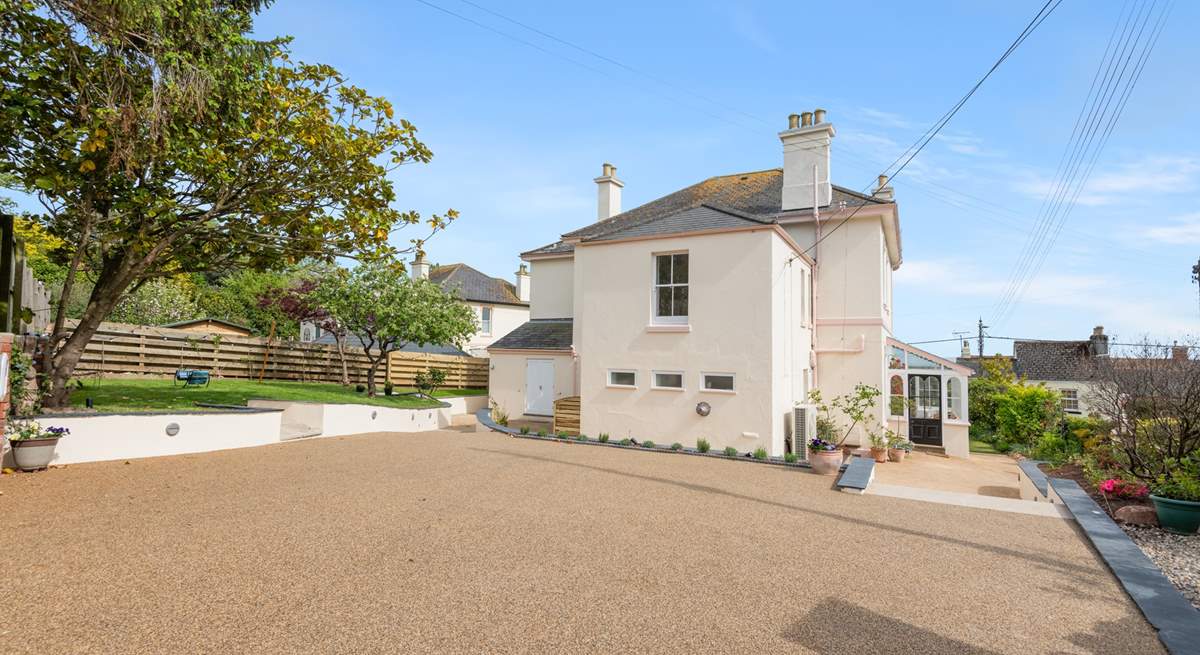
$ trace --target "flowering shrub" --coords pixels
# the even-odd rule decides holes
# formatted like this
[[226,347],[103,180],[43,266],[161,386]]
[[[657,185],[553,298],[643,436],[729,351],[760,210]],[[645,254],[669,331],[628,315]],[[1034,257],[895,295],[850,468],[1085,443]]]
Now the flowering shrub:
[[839,446],[835,443],[818,437],[811,440],[808,445],[809,450],[814,452],[827,451],[835,451],[839,449]]
[[1149,492],[1148,487],[1143,484],[1115,478],[1109,478],[1100,483],[1099,490],[1107,496],[1111,496],[1117,498],[1141,498],[1146,496]]
[[69,428],[53,426],[43,429],[38,422],[31,420],[20,420],[10,423],[9,430],[6,435],[10,441],[19,441],[54,438],[60,438],[70,433]]

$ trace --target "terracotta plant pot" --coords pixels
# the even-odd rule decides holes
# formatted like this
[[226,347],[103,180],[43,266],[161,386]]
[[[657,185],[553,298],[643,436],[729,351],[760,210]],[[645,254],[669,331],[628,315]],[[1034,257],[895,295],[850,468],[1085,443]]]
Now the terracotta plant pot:
[[34,471],[47,468],[53,458],[55,447],[58,441],[58,437],[50,438],[9,441],[12,448],[14,461],[19,469],[23,471]]
[[907,453],[904,449],[888,449],[888,456],[891,461],[899,463],[903,461]]
[[838,473],[843,460],[843,455],[840,449],[833,451],[810,451],[810,460],[812,471],[819,475],[835,475]]
[[886,463],[888,459],[888,449],[880,447],[871,447],[870,450],[872,456],[876,463]]

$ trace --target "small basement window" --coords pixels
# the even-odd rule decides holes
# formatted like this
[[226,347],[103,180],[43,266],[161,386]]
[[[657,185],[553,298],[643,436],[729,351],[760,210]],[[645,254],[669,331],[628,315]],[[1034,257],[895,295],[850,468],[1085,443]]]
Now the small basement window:
[[659,371],[653,372],[653,381],[652,388],[658,389],[683,390],[683,372]]
[[632,370],[608,370],[608,386],[613,387],[632,388],[636,388],[636,372]]
[[702,373],[702,389],[708,391],[717,391],[732,392],[735,390],[734,379],[734,374],[730,373]]

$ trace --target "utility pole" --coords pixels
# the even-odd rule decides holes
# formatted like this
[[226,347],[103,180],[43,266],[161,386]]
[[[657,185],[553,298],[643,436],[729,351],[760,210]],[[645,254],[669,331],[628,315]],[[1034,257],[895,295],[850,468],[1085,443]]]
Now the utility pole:
[[1194,265],[1192,269],[1192,282],[1198,285],[1198,294],[1200,294],[1200,259],[1198,259],[1197,264]]
[[984,325],[981,316],[978,321],[978,352],[981,359],[984,357],[985,334],[984,330],[991,326]]

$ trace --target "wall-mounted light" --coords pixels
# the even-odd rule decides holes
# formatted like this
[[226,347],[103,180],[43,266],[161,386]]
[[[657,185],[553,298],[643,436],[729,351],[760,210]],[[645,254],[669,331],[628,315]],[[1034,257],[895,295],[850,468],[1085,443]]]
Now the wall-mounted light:
[[176,436],[180,431],[180,427],[178,423],[173,422],[166,425],[165,432],[167,436]]
[[698,415],[703,416],[708,416],[711,412],[711,407],[709,403],[704,401],[697,403],[695,411]]

